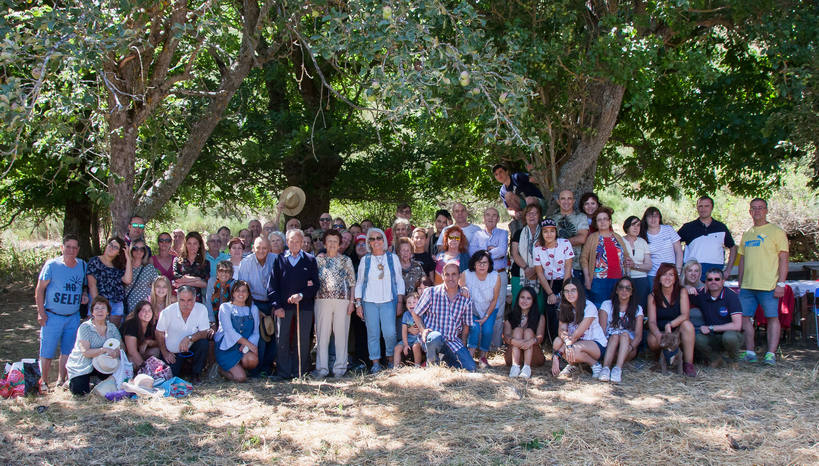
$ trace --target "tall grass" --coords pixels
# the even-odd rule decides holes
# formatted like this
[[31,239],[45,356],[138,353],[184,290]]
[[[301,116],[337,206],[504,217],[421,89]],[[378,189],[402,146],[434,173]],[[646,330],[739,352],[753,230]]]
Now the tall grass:
[[3,285],[35,286],[39,272],[46,260],[60,254],[59,249],[52,247],[34,247],[25,248],[18,244],[14,243],[4,243],[0,248],[0,275]]

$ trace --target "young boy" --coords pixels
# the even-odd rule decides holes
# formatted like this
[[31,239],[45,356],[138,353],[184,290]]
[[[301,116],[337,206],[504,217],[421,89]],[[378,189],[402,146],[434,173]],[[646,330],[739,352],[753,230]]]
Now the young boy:
[[419,299],[419,295],[415,292],[411,292],[406,299],[406,309],[402,317],[402,343],[398,343],[395,347],[394,352],[394,365],[397,369],[400,366],[403,356],[408,356],[410,349],[412,350],[415,366],[420,367],[423,358],[422,345],[419,336],[420,330],[415,323],[411,313],[415,308]]

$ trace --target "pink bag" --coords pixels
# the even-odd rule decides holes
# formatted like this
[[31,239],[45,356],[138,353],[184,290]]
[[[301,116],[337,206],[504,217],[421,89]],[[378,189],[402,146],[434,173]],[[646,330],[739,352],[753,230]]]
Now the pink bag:
[[171,369],[165,362],[151,355],[144,363],[143,366],[139,369],[138,374],[146,374],[150,376],[154,379],[155,385],[170,379],[173,377]]

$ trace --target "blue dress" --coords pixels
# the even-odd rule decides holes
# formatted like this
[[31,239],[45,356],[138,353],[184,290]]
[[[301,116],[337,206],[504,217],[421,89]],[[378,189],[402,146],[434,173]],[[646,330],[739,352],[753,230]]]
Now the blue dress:
[[[235,306],[230,303],[224,303],[221,307],[219,313],[220,327],[214,339],[215,343],[215,359],[223,370],[228,371],[241,361],[243,354],[239,349],[238,336],[248,339],[252,344],[258,344],[259,332],[258,311],[254,305],[252,309],[245,306]],[[228,316],[230,322],[224,322]],[[230,329],[225,328],[230,325]],[[228,347],[223,349],[224,345]],[[232,340],[233,344],[229,345]]]

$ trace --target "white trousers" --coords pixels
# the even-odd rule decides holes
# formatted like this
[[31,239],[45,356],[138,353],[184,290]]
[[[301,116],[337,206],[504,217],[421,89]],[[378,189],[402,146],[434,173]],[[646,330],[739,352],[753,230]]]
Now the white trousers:
[[328,353],[330,338],[333,333],[335,344],[335,361],[332,373],[336,376],[342,375],[347,371],[348,357],[348,340],[350,321],[350,316],[347,312],[350,301],[346,299],[315,299],[315,313],[317,348],[317,356],[316,369],[320,372],[329,373],[328,365],[329,361]]

